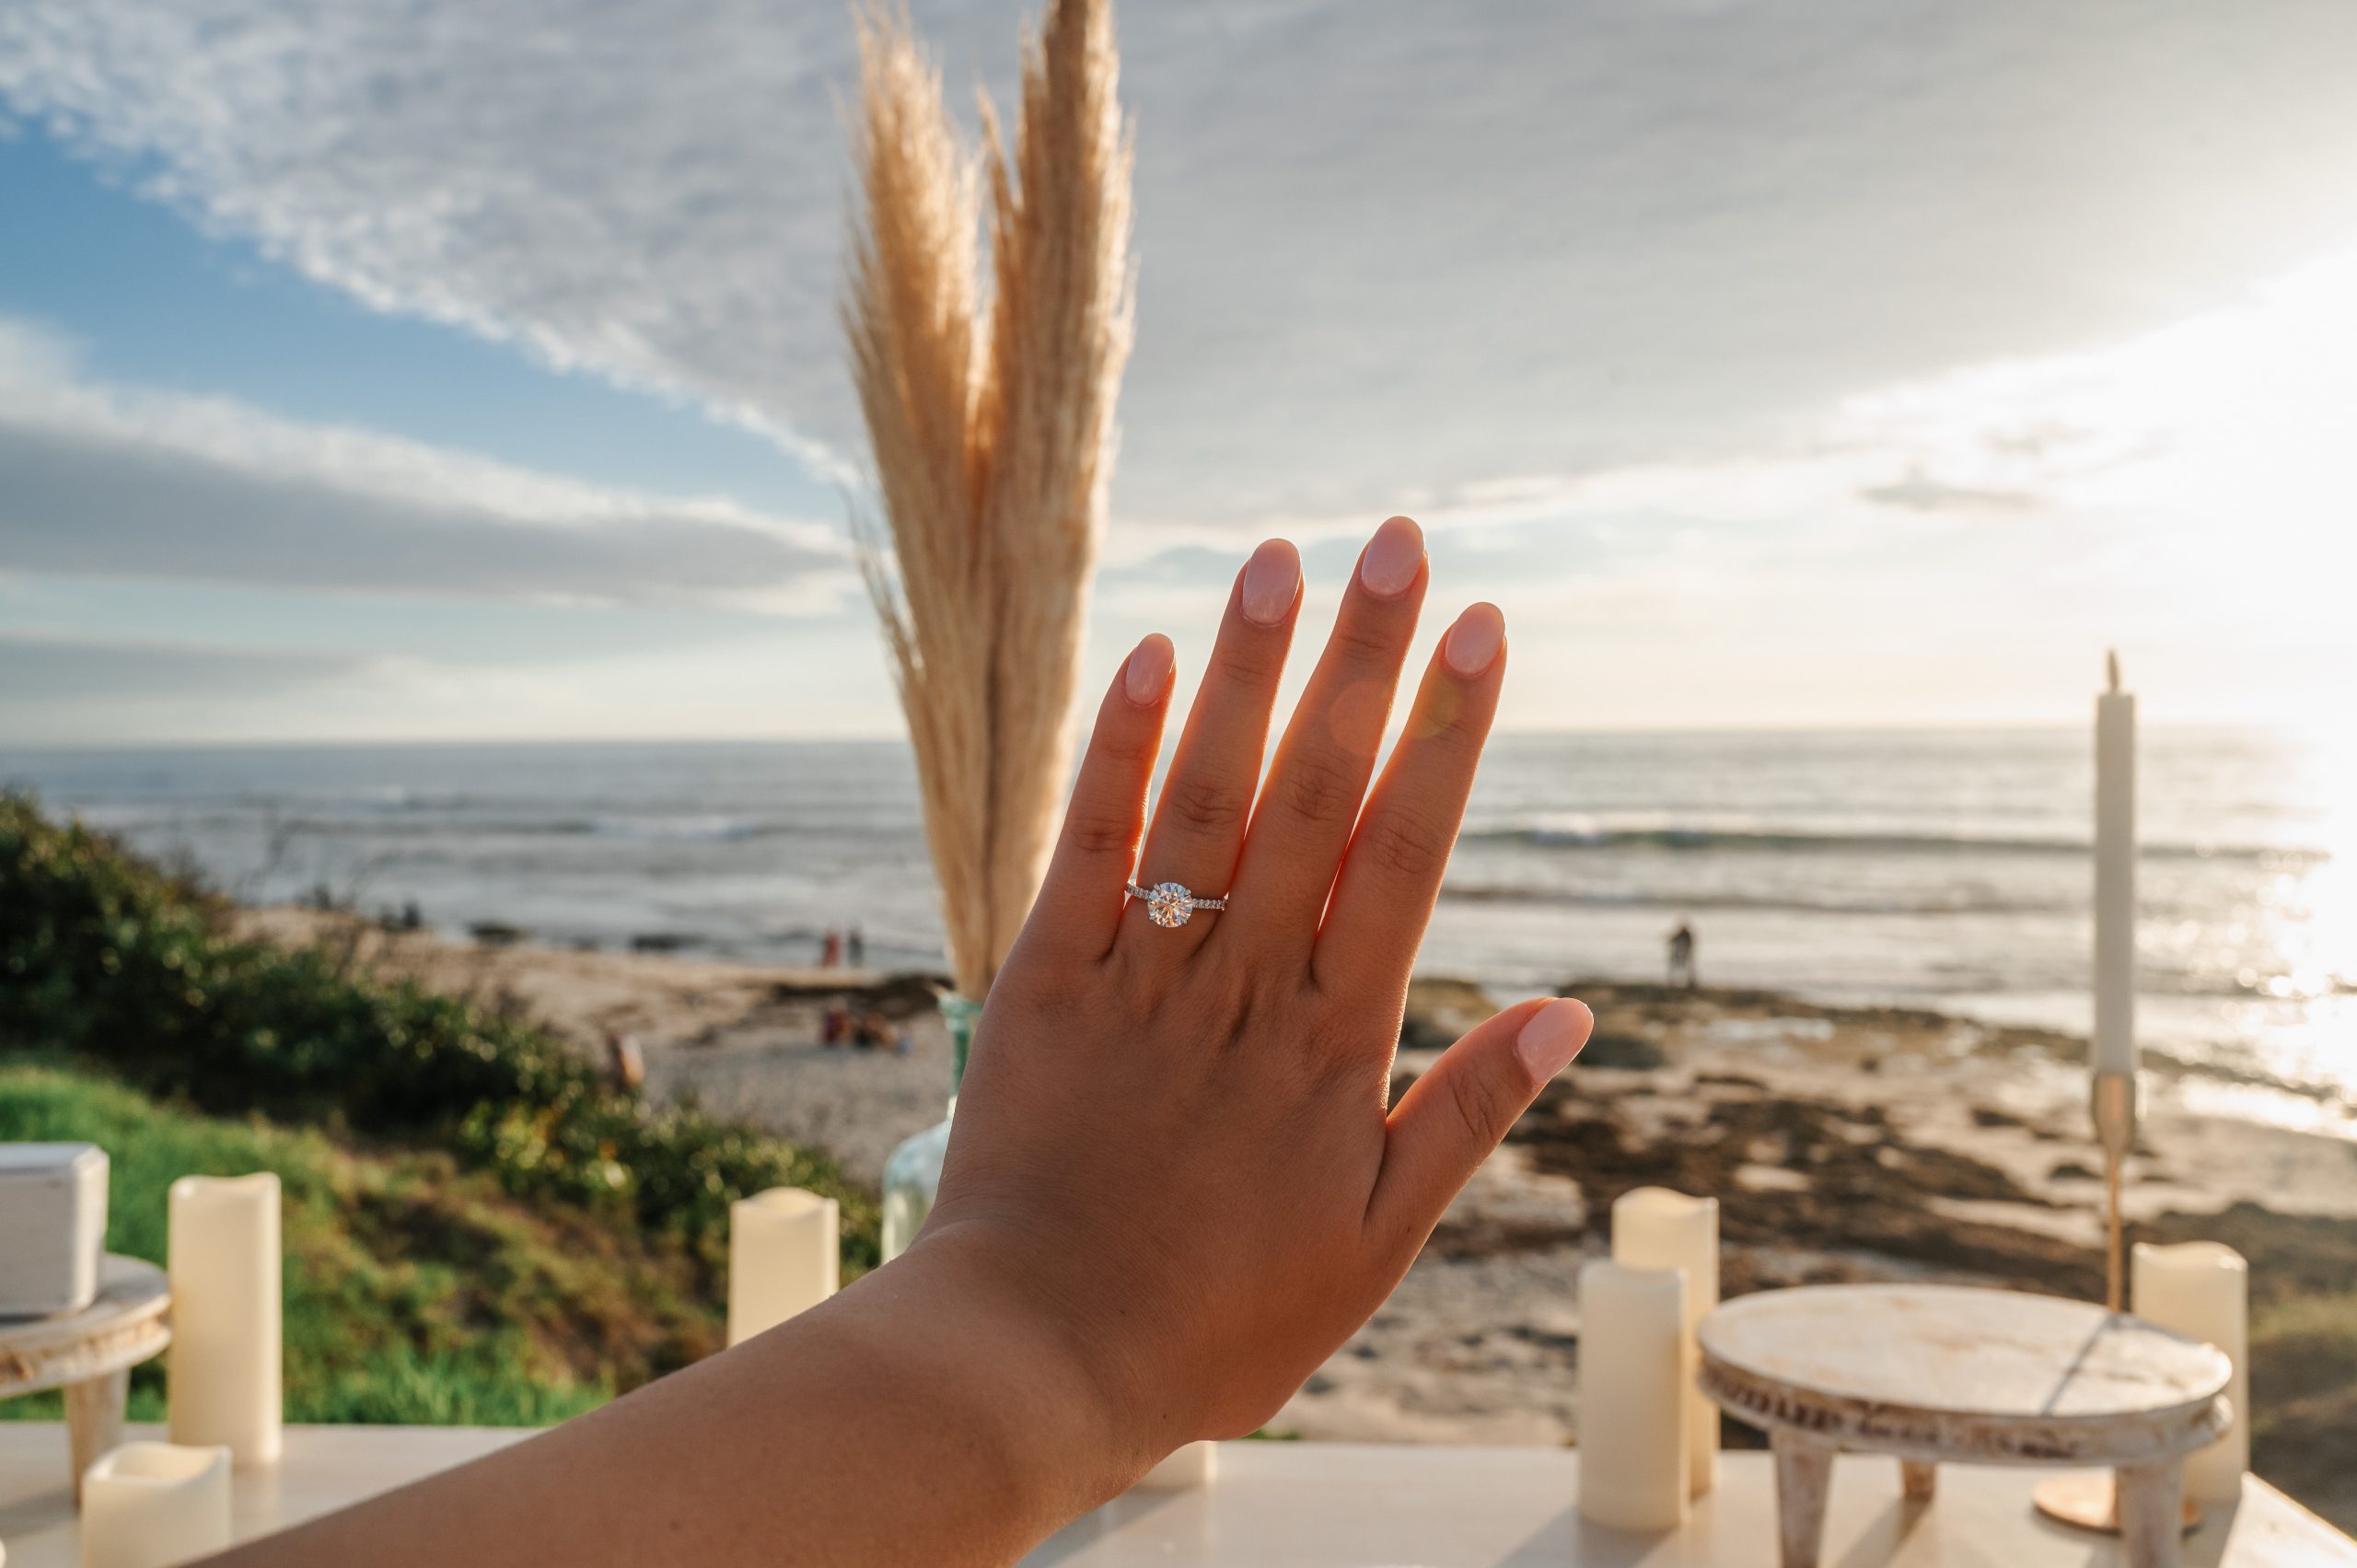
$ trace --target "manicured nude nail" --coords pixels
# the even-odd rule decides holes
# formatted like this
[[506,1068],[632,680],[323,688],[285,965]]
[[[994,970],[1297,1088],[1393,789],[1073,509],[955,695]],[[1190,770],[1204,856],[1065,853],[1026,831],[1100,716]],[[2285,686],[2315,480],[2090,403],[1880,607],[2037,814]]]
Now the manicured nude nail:
[[1593,1015],[1585,1004],[1573,999],[1559,998],[1547,1003],[1526,1021],[1515,1040],[1515,1050],[1535,1082],[1544,1084],[1568,1066],[1585,1044],[1593,1026]]
[[1411,519],[1397,516],[1384,522],[1363,552],[1358,571],[1363,587],[1378,598],[1395,598],[1407,592],[1415,581],[1424,558],[1424,544],[1420,528]]
[[1448,631],[1443,641],[1443,657],[1449,669],[1461,678],[1470,679],[1483,674],[1494,662],[1504,643],[1504,626],[1502,613],[1492,604],[1478,603],[1466,610]]
[[1174,664],[1174,649],[1169,638],[1160,633],[1150,633],[1141,642],[1127,660],[1125,677],[1125,696],[1133,703],[1144,706],[1156,703],[1169,688]]
[[1244,570],[1240,593],[1240,606],[1246,620],[1264,627],[1279,624],[1292,609],[1299,594],[1301,576],[1298,553],[1290,541],[1271,539],[1262,543],[1253,553]]

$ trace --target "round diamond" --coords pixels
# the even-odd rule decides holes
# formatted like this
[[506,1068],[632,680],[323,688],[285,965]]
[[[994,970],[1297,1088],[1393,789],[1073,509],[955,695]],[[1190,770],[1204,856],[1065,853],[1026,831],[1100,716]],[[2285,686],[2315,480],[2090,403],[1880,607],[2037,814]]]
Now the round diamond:
[[1148,902],[1149,917],[1158,925],[1175,928],[1186,924],[1193,912],[1192,899],[1189,889],[1176,882],[1163,882],[1150,889]]

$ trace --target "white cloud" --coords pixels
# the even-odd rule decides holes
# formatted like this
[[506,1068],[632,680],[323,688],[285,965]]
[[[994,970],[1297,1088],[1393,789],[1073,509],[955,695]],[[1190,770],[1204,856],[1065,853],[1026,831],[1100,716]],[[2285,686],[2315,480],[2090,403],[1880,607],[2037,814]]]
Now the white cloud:
[[[1918,381],[1955,366],[2086,347],[2189,312],[2288,263],[2357,210],[2357,7],[2300,0],[2157,9],[2139,0],[2015,0],[1960,8],[1924,4],[1438,6],[1413,0],[1128,5],[1125,89],[1140,118],[1141,326],[1115,508],[1124,519],[1237,523],[1482,503],[1503,474],[1575,474],[1754,450],[1785,421],[1877,386]],[[426,0],[402,7],[274,0],[20,0],[0,11],[0,96],[211,225],[362,299],[526,343],[552,361],[673,390],[830,454],[854,450],[830,308],[844,180],[832,99],[849,80],[845,6],[750,0]],[[916,7],[955,84],[1004,73],[1021,8],[1008,0],[938,0]]]
[[45,574],[218,581],[296,588],[638,605],[703,604],[784,611],[832,609],[856,589],[844,542],[830,528],[764,516],[724,498],[665,497],[609,489],[365,431],[290,422],[234,401],[109,385],[80,377],[65,346],[31,328],[0,319],[0,569]]

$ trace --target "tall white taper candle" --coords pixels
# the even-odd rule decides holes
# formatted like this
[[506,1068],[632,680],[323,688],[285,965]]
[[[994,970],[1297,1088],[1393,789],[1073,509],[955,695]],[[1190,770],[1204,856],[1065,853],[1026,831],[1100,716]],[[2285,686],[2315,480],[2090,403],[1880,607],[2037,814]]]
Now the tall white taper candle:
[[1584,1264],[1580,1276],[1580,1336],[1578,1348],[1579,1508],[1582,1516],[1598,1525],[1632,1531],[1665,1532],[1684,1525],[1689,1504],[1687,1427],[1689,1408],[1681,1383],[1685,1281],[1681,1272],[1597,1260]]
[[733,1202],[730,1211],[728,1342],[734,1346],[827,1299],[838,1289],[840,1262],[839,1208],[837,1202],[800,1189],[776,1188]]
[[2136,1244],[2132,1252],[2132,1308],[2137,1317],[2216,1346],[2232,1361],[2234,1373],[2226,1396],[2234,1408],[2233,1425],[2226,1434],[2186,1458],[2185,1493],[2198,1502],[2231,1502],[2239,1496],[2248,1460],[2249,1382],[2247,1360],[2247,1265],[2241,1255],[2220,1243],[2199,1241],[2175,1245]]
[[79,1527],[82,1568],[168,1568],[220,1551],[229,1546],[232,1519],[229,1451],[218,1446],[192,1447],[142,1441],[122,1444],[96,1460],[83,1477],[83,1501]]
[[2107,688],[2096,700],[2095,893],[2095,1015],[2091,1064],[2096,1074],[2133,1074],[2137,1069],[2133,1011],[2135,956],[2135,790],[2136,700],[2120,687],[2117,656],[2107,659]]
[[1623,1194],[1612,1204],[1611,1246],[1613,1260],[1638,1268],[1681,1270],[1685,1276],[1679,1379],[1689,1408],[1687,1420],[1689,1493],[1698,1497],[1713,1490],[1715,1481],[1719,1430],[1718,1411],[1701,1391],[1696,1381],[1699,1360],[1695,1329],[1718,1302],[1718,1205],[1715,1198],[1695,1198],[1661,1187],[1645,1187]]
[[168,1190],[168,1267],[172,1297],[172,1337],[168,1353],[168,1423],[174,1444],[226,1446],[238,1467],[275,1462],[282,1447],[282,1305],[281,1186],[276,1174],[264,1172],[236,1178],[183,1177]]

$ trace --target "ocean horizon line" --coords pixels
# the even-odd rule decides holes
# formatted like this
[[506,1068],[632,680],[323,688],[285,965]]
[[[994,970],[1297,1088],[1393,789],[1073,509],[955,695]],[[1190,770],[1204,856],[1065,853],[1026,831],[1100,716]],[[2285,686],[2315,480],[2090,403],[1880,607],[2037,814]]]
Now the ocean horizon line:
[[[519,749],[662,747],[694,748],[761,748],[784,746],[908,747],[904,731],[885,733],[820,733],[739,736],[538,736],[502,738],[476,736],[113,739],[12,742],[9,755],[122,755],[144,752],[222,752]],[[1750,737],[1821,738],[1945,736],[2049,736],[2084,733],[2083,718],[1892,722],[1884,723],[1611,726],[1498,726],[1493,738],[1565,738],[1723,739]],[[2148,719],[2142,724],[2144,731],[2176,737],[2204,735],[2298,738],[2305,733],[2305,726],[2288,722]],[[0,761],[0,785],[6,782],[6,763]]]

